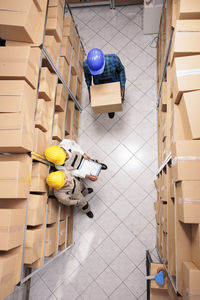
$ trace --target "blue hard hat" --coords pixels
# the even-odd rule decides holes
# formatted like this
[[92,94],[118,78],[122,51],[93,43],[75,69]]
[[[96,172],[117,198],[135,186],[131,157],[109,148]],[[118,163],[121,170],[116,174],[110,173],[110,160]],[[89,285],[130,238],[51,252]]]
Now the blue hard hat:
[[89,70],[92,75],[98,75],[103,73],[105,65],[105,57],[103,53],[100,49],[96,48],[94,48],[90,50],[87,56],[87,62]]

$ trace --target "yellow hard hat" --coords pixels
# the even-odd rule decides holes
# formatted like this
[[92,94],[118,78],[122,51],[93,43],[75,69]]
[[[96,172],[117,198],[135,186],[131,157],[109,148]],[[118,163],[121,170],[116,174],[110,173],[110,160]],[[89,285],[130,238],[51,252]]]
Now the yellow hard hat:
[[47,184],[52,187],[56,189],[59,189],[63,187],[65,183],[65,176],[64,172],[60,171],[55,171],[57,172],[53,172],[48,175],[46,179]]
[[47,160],[57,165],[63,165],[65,161],[66,157],[66,155],[63,149],[60,147],[56,145],[53,145],[47,148],[46,149],[44,153]]

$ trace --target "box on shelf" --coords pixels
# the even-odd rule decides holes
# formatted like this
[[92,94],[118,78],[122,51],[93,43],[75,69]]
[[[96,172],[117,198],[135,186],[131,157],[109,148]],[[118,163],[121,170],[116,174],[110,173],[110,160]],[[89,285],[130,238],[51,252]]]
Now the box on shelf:
[[83,66],[83,64],[85,56],[85,52],[82,47],[80,43],[79,57],[79,63],[82,68]]
[[[1,38],[8,40],[28,42],[35,42],[37,32],[40,25],[41,19],[42,16],[40,12],[37,8],[34,1],[30,0],[18,0],[17,2],[3,1],[0,2],[0,16],[1,22],[0,26]],[[34,27],[33,25],[34,22]]]
[[78,72],[78,80],[80,84],[82,84],[83,78],[83,72],[84,74],[83,68],[84,67],[80,66]]
[[79,80],[77,83],[77,99],[80,104],[81,104],[82,96],[82,84],[79,83]]
[[96,113],[102,113],[115,112],[122,111],[122,101],[121,96],[120,83],[119,82],[115,82],[113,83],[109,83],[97,85],[93,85],[90,87],[91,99],[91,106],[95,114]]
[[182,141],[178,141],[173,144],[172,149],[172,155],[173,159],[172,164],[172,173],[173,181],[177,182],[178,181],[189,181],[200,180],[200,159],[199,161],[200,153],[200,141],[196,140],[186,140]]
[[39,89],[39,97],[44,99],[47,101],[53,101],[55,96],[56,81],[57,79],[56,75],[50,72],[48,68],[44,67],[41,70],[40,84]]
[[[181,113],[179,105],[174,105],[173,108],[173,116],[172,127],[170,129],[170,133],[171,141],[172,143],[177,141],[178,140],[184,140],[186,139],[183,125],[183,121],[181,117]],[[171,146],[172,148],[172,145]]]
[[32,89],[25,81],[21,80],[4,80],[0,82],[0,109],[1,113],[0,118],[0,152],[27,152],[33,150],[34,128],[34,117],[36,101],[36,90]]
[[24,263],[27,264],[31,264],[38,260],[40,257],[41,253],[41,249],[44,237],[43,230],[42,228],[30,228],[26,230],[26,237],[25,248]]
[[200,17],[200,2],[197,0],[189,0],[191,1],[184,0],[180,0],[176,3],[178,4],[177,9],[178,7],[177,18],[180,19],[199,19]]
[[200,278],[200,271],[192,262],[188,261],[184,261],[183,264],[183,273],[184,287],[184,291],[183,296],[187,298],[184,299],[188,300],[192,300],[196,298],[198,299],[198,297],[192,295],[200,295],[200,284],[199,286]]
[[44,152],[46,148],[50,145],[51,141],[51,133],[49,132],[44,132],[38,128],[35,128],[34,143],[33,152],[35,152],[42,156],[44,155]]
[[28,216],[27,225],[31,226],[35,226],[43,224],[45,221],[45,211],[47,200],[47,196],[46,194],[42,195],[31,194],[29,195],[29,199]]
[[180,100],[183,93],[192,91],[200,89],[199,85],[200,75],[200,55],[194,55],[190,56],[178,57],[175,58],[172,66],[171,85],[170,84],[171,90],[171,94],[173,98],[174,103],[178,104]]
[[73,95],[76,96],[77,86],[77,75],[75,75],[71,74],[70,87],[70,89]]
[[78,75],[79,65],[78,58],[77,60],[77,55],[74,50],[72,58],[72,64],[71,69],[72,75]]
[[0,47],[0,56],[3,63],[1,63],[0,76],[0,80],[25,80],[32,88],[36,89],[37,85],[39,68],[41,51],[39,48],[23,47]]
[[57,224],[52,224],[54,225],[47,226],[46,230],[46,234],[45,251],[45,256],[47,257],[51,255],[55,252],[56,248],[56,236]]
[[69,17],[65,17],[64,22],[63,37],[69,37],[71,43],[78,58],[78,56],[80,43],[80,39],[76,31],[75,26],[75,25],[72,18],[68,16]]
[[64,12],[62,7],[60,4],[60,2],[58,2],[58,6],[54,7],[48,7],[48,11],[46,29],[46,34],[49,35],[54,35],[57,42],[61,42],[62,37],[63,21],[63,14]]
[[49,166],[45,164],[38,162],[33,162],[32,165],[32,172],[31,183],[31,187],[30,191],[33,192],[39,192],[46,193],[47,191],[47,189],[46,178],[49,172]]
[[57,85],[56,102],[56,111],[59,112],[65,112],[66,110],[67,101],[68,93],[66,89],[63,84],[59,84]]
[[64,138],[65,126],[65,112],[55,112],[54,116],[54,120],[53,135],[53,139],[57,139],[62,140]]
[[181,113],[182,122],[186,139],[191,140],[200,139],[199,119],[199,115],[198,113],[200,109],[199,96],[200,98],[200,91],[193,91],[195,92],[184,93],[179,104],[180,113]]
[[[50,56],[56,67],[58,66],[59,52],[60,46],[60,42],[57,42],[54,35],[45,35],[45,37],[44,46]],[[45,57],[44,58],[45,60]]]
[[67,84],[68,84],[69,76],[69,65],[65,59],[64,57],[60,57],[60,62],[59,71],[63,78],[66,83]]
[[1,189],[0,198],[3,199],[11,199],[15,198],[24,199],[28,197],[29,193],[30,185],[31,163],[31,158],[26,154],[11,154],[9,155],[0,155],[0,191]]
[[66,228],[66,220],[62,221],[60,221],[59,228],[59,246],[63,244],[65,242]]
[[66,206],[61,204],[60,215],[60,220],[65,220],[66,219],[67,211],[66,212],[67,207]]
[[71,63],[71,58],[72,50],[72,46],[70,40],[68,36],[63,36],[62,41],[61,53],[61,57],[64,57],[66,60],[69,66]]
[[56,7],[60,5],[62,8],[63,9],[64,9],[65,1],[66,0],[50,0],[49,3],[49,7]]
[[199,269],[200,272],[200,224],[194,224],[196,225],[192,225],[192,260],[194,263]]
[[74,109],[75,111],[74,102],[70,100],[68,101],[67,112],[67,117],[66,121],[65,134],[67,135],[71,135],[72,133],[73,125]]
[[0,276],[0,296],[2,300],[4,299],[12,293],[14,289],[15,283],[15,274],[17,266],[16,261],[18,257],[16,253],[14,251],[10,251],[8,252],[4,252],[0,254],[0,267],[1,271]]
[[7,251],[23,244],[24,229],[25,217],[25,210],[23,209],[16,209],[12,208],[6,209],[2,208],[4,209],[0,209],[0,250]]
[[37,108],[35,124],[35,127],[38,128],[44,132],[46,132],[48,130],[49,124],[49,117],[50,113],[48,112],[48,108],[51,108],[48,106],[48,102],[47,102],[43,99],[38,99]]
[[160,107],[162,112],[166,112],[167,110],[167,82],[163,81],[162,86],[160,103]]
[[[167,290],[168,286],[168,282],[167,277],[165,277],[165,281],[164,286],[157,285],[159,284],[154,280],[151,281],[151,289],[154,289]],[[164,265],[156,263],[151,263],[151,268],[150,275],[155,275],[157,274],[159,270],[163,269],[164,271]]]
[[47,224],[51,224],[57,222],[58,218],[58,202],[56,198],[48,198],[48,207],[47,220]]

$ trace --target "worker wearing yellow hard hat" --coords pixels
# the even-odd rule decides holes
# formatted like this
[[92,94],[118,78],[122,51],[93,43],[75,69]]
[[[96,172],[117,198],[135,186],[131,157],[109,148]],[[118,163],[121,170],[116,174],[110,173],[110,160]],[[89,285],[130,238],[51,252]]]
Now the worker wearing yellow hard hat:
[[54,194],[58,201],[67,206],[76,206],[80,208],[89,218],[93,218],[93,214],[90,209],[90,207],[88,203],[85,198],[86,195],[89,194],[93,192],[93,188],[86,188],[82,180],[81,179],[79,180],[67,171],[63,172],[61,171],[57,171],[51,173],[47,176],[46,181],[48,185],[54,188]]

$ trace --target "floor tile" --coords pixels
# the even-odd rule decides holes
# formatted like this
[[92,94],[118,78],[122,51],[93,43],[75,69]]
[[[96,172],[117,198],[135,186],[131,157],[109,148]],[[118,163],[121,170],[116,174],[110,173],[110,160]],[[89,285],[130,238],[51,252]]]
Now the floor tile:
[[139,185],[135,182],[127,189],[127,191],[123,194],[132,205],[136,207],[147,197],[148,193]]
[[135,129],[137,125],[139,125],[143,119],[144,118],[143,114],[138,111],[135,107],[131,107],[127,113],[123,115],[122,120],[123,120],[133,129]]
[[110,209],[107,209],[103,215],[99,218],[98,218],[97,222],[106,233],[109,234],[119,225],[120,221]]
[[140,74],[138,78],[134,81],[134,83],[138,88],[139,89],[144,92],[146,93],[154,84],[155,83],[154,79],[145,73],[141,73],[143,74]]
[[117,48],[119,52],[124,46],[125,45],[130,41],[128,37],[123,34],[118,32],[109,42],[112,46],[116,47],[117,44]]
[[137,110],[143,114],[143,117],[146,116],[152,112],[152,111],[155,107],[155,103],[153,102],[151,98],[146,95],[145,95],[141,97],[139,101],[137,101],[137,102],[134,106]]
[[112,46],[108,41],[102,49],[103,53],[106,54],[117,54],[118,53],[117,46],[116,44],[116,47]]
[[139,100],[144,94],[133,84],[132,84],[127,88],[125,96],[125,100],[129,102],[131,104],[129,105],[133,105],[136,104]]
[[[105,262],[97,252],[98,252],[98,247],[95,251],[84,261],[83,266],[87,270],[88,274],[92,276],[94,279],[99,275],[107,268],[107,264]],[[101,246],[104,242],[100,245],[101,248]]]
[[[118,32],[118,30],[109,23],[108,23],[97,33],[101,36],[108,42],[110,42],[110,41]],[[116,45],[113,46],[116,48]]]
[[132,63],[129,64],[126,68],[126,75],[130,82],[133,83],[138,77],[143,72],[139,66],[132,62]]
[[111,133],[115,138],[115,139],[119,141],[119,142],[126,138],[131,132],[132,131],[131,127],[126,124],[124,120],[120,119],[112,128]]
[[110,237],[107,237],[101,244],[100,246],[96,248],[96,251],[101,257],[108,265],[118,256],[121,251],[121,249],[112,241]]
[[144,145],[145,141],[138,135],[133,131],[128,137],[124,139],[122,143],[126,146],[127,149],[128,147],[128,151],[129,150],[134,154]]
[[112,25],[119,30],[123,28],[129,21],[129,19],[124,15],[120,13],[118,13],[108,22]]
[[123,7],[122,8],[120,12],[126,16],[131,19],[134,18],[141,9],[142,8],[138,5],[133,5],[129,6],[130,5]]
[[103,187],[103,188],[99,190],[97,194],[100,199],[105,203],[105,205],[109,207],[109,206],[113,204],[112,203],[116,201],[116,200],[120,195],[119,191],[109,182]]
[[81,266],[73,272],[69,278],[69,282],[73,285],[74,289],[76,290],[78,294],[80,294],[90,285],[93,280],[91,276],[89,275],[84,267]]
[[142,29],[143,27],[143,12],[141,9],[132,19],[132,21],[136,24]]
[[42,280],[39,280],[30,290],[30,295],[31,299],[38,300],[44,299],[44,300],[48,299],[48,296],[49,298],[51,294],[52,294],[50,290]]
[[73,254],[76,259],[81,263],[82,263],[92,254],[93,250],[93,245],[91,245],[81,234],[81,237],[77,240],[75,241],[75,245],[73,247]]
[[91,30],[96,32],[96,33],[100,31],[101,31],[101,29],[105,26],[107,22],[101,17],[97,15],[87,23],[87,25]]
[[90,139],[86,133],[83,133],[80,137],[79,135],[78,141],[82,148],[85,154],[86,152],[87,154],[87,152],[94,144],[94,143],[91,138]]
[[67,282],[63,282],[54,292],[54,294],[56,297],[56,299],[61,300],[66,300],[66,298],[70,299],[71,300],[75,300],[78,296],[79,295],[78,293],[71,283]]
[[96,14],[91,8],[87,7],[88,8],[81,8],[78,13],[78,15],[77,13],[79,19],[84,23],[87,24],[90,20],[96,16]]
[[137,208],[140,213],[144,215],[146,219],[150,222],[151,221],[155,218],[154,203],[153,199],[149,196],[147,196],[143,201]]
[[150,251],[154,249],[156,245],[156,230],[153,226],[153,225],[149,223],[140,234],[138,237],[146,247],[146,248],[150,250]]
[[133,237],[133,235],[122,222],[112,233],[110,236],[110,237],[122,250],[127,247],[128,244],[132,241]]
[[[146,167],[145,166],[141,161],[134,156],[128,161],[128,163],[123,166],[123,170],[133,179],[131,180],[136,180],[142,172],[144,172]],[[124,192],[126,192],[125,190]]]
[[87,135],[90,137],[92,137],[93,141],[98,142],[107,132],[107,131],[103,125],[97,120],[93,122],[87,129]]
[[115,274],[109,266],[96,280],[97,284],[101,287],[108,296],[118,287],[121,282],[121,281],[117,275],[115,275]]
[[145,119],[135,128],[135,132],[139,135],[145,140],[147,141],[151,136],[152,138],[152,136],[156,131],[156,129],[151,122]]
[[141,296],[144,292],[146,289],[146,280],[143,274],[139,269],[135,269],[124,282],[126,285],[130,290],[137,298]]
[[130,158],[132,157],[132,153],[124,146],[123,145],[119,145],[114,151],[109,154],[111,155],[109,155],[114,162],[115,162],[121,167],[126,163],[127,163]]
[[[131,21],[129,21],[121,30],[122,33],[130,39],[133,39],[141,30],[142,29]],[[123,10],[122,11],[123,13]]]
[[154,183],[152,179],[156,177],[155,176],[151,170],[150,169],[146,169],[137,179],[137,183],[142,187],[143,187],[143,189],[149,193],[154,189]]
[[135,238],[124,250],[124,252],[129,258],[136,266],[140,265],[140,264],[143,260],[145,256],[145,253],[146,249],[144,245],[138,240]]
[[[153,57],[148,54],[144,51],[142,52],[134,59],[134,63],[138,66],[144,71],[153,63],[154,59]],[[152,76],[151,73],[150,76]]]
[[139,149],[136,154],[135,154],[138,159],[143,162],[146,166],[150,166],[152,163],[157,157],[157,152],[147,143]]
[[133,209],[133,207],[130,203],[124,196],[120,196],[111,206],[110,208],[121,221],[122,221],[130,214]]
[[48,299],[49,300],[57,300],[57,299],[54,295],[53,293]]
[[96,195],[95,194],[93,198],[91,198],[91,207],[94,214],[94,218],[96,219],[104,213],[104,212],[107,208],[107,207],[101,199]]
[[125,192],[130,185],[131,185],[132,181],[130,176],[126,174],[123,170],[120,170],[116,175],[115,174],[111,180],[111,182],[114,186],[116,188],[121,192]]
[[90,247],[94,248],[94,249],[100,245],[106,237],[107,236],[104,230],[96,223],[94,223],[83,235],[87,240],[89,243]]
[[119,145],[119,141],[116,139],[114,139],[112,135],[108,132],[107,132],[101,139],[98,143],[98,144],[103,151],[108,154],[109,154]]
[[107,166],[109,166],[106,173],[107,176],[112,177],[118,172],[120,168],[119,165],[118,165],[108,156],[107,156],[104,161],[105,164],[106,162]]
[[95,36],[91,38],[87,44],[87,45],[90,49],[95,48],[97,48],[102,49],[106,44],[107,43],[100,35],[96,34]]
[[84,292],[83,291],[82,298],[85,300],[106,300],[107,298],[107,296],[103,290],[99,287],[95,281],[94,280]]
[[129,215],[124,221],[125,226],[126,225],[130,232],[136,236],[139,236],[140,232],[145,228],[148,223],[148,222],[144,215],[143,215],[139,212],[137,210],[133,210]]
[[127,55],[127,58],[133,61],[135,57],[137,57],[139,54],[140,53],[142,52],[142,49],[136,45],[136,44],[131,41],[126,45],[124,45],[126,46],[122,48],[121,51],[126,57]]
[[135,300],[137,299],[131,292],[127,287],[126,285],[122,283],[112,294],[110,297],[111,300],[120,300],[124,299],[129,300]]
[[85,25],[82,27],[81,28],[79,32],[80,32],[80,35],[83,41],[83,43],[87,43],[91,38],[95,36],[95,32],[90,28],[86,25]]

